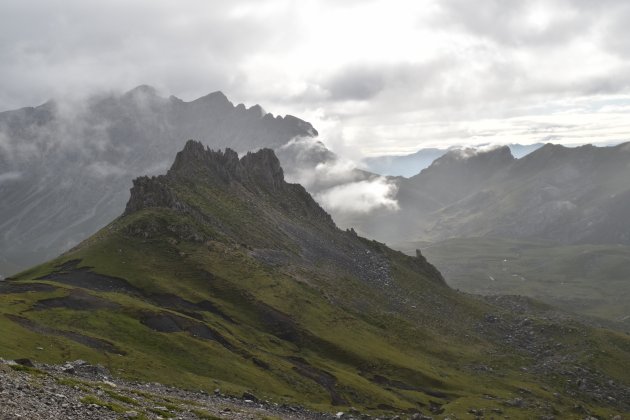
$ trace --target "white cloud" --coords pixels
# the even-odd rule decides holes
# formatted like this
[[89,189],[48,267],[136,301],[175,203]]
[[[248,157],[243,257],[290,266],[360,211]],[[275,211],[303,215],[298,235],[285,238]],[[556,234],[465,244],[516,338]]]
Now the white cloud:
[[[630,91],[629,4],[622,0],[529,0],[514,4],[500,0],[484,0],[481,4],[464,0],[342,1],[238,0],[231,2],[192,0],[82,1],[78,0],[4,0],[0,6],[0,24],[4,34],[0,41],[0,75],[4,88],[0,93],[0,110],[39,104],[52,97],[65,97],[100,89],[123,91],[140,84],[149,84],[187,100],[221,89],[235,102],[258,103],[276,114],[293,114],[313,122],[333,150],[356,159],[364,155],[413,151],[424,146],[479,143],[479,135],[497,142],[537,142],[545,139],[533,134],[541,122],[560,126],[570,119],[577,123],[552,134],[557,142],[608,141],[630,131],[630,122],[622,123],[622,117],[606,118],[584,130],[579,121],[594,121],[600,112],[592,107],[604,98],[617,97],[615,114],[627,119]],[[568,102],[589,108],[572,108]]]
[[382,177],[377,178],[348,183],[336,186],[321,192],[315,195],[316,200],[327,210],[334,213],[353,213],[357,214],[366,213],[380,209],[385,209],[393,211],[398,210],[398,204],[395,198],[397,191],[397,187],[386,179]]
[[393,181],[383,177],[374,177],[359,170],[354,162],[331,153],[320,141],[312,138],[296,138],[276,151],[285,171],[285,179],[289,182],[299,183],[305,187],[325,209],[332,213],[334,218],[342,215],[363,214],[381,209],[398,210],[398,204],[396,199],[397,187]]

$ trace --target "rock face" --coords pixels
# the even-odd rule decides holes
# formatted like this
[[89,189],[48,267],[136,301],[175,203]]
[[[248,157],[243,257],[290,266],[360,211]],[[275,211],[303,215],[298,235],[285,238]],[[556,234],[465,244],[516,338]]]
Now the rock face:
[[200,170],[212,173],[213,178],[219,179],[228,184],[232,181],[263,187],[272,190],[280,189],[285,186],[283,170],[278,159],[271,149],[261,149],[255,153],[249,152],[241,159],[233,149],[226,148],[224,152],[207,149],[200,142],[189,140],[183,150],[178,153],[169,173],[180,175],[191,176]]
[[[256,198],[246,198],[247,202],[252,202],[252,207],[257,207],[256,200],[267,201],[274,207],[280,205],[283,211],[294,217],[313,221],[319,228],[334,231],[338,229],[329,214],[322,209],[301,185],[285,183],[283,170],[277,157],[271,149],[261,149],[255,152],[249,152],[240,159],[235,151],[228,148],[223,151],[215,151],[194,140],[189,140],[181,151],[177,153],[174,163],[166,174],[155,177],[140,177],[133,181],[133,186],[124,214],[127,215],[148,208],[167,208],[194,216],[198,220],[208,220],[208,215],[195,208],[182,197],[182,185],[204,184],[213,189],[213,194],[219,191],[232,198],[241,200],[253,194]],[[298,237],[298,233],[294,232],[290,235]]]
[[7,275],[54,256],[89,236],[118,215],[124,209],[132,179],[142,175],[153,175],[163,172],[188,139],[194,138],[211,147],[219,148],[229,147],[239,153],[265,148],[277,148],[297,137],[315,137],[318,133],[310,124],[293,116],[275,117],[264,112],[260,105],[247,108],[241,104],[235,106],[219,91],[187,103],[173,96],[164,98],[149,86],[141,86],[126,93],[95,96],[77,104],[50,101],[41,106],[0,113],[0,136],[3,140],[0,151],[0,274]]
[[214,151],[205,147],[199,141],[189,140],[182,151],[178,152],[174,163],[165,176],[151,177],[144,176],[134,180],[130,198],[126,206],[125,214],[152,207],[164,207],[182,211],[188,210],[189,206],[179,199],[173,189],[169,187],[169,180],[183,179],[194,180],[197,176],[222,182],[225,188],[229,188],[231,183],[235,183],[248,186],[252,190],[262,189],[268,193],[279,193],[292,186],[285,183],[283,171],[277,158],[271,149],[261,149],[255,153],[249,152],[240,160],[235,150],[227,148],[223,151]]

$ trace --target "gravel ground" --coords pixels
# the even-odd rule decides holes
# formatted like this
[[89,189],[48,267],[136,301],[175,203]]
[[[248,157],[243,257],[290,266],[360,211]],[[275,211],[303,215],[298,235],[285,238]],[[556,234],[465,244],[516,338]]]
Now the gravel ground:
[[130,382],[111,377],[105,368],[80,361],[70,362],[63,365],[44,365],[27,360],[9,361],[0,359],[0,420],[27,419],[155,419],[165,418],[182,419],[213,419],[217,418],[234,419],[311,419],[324,420],[336,418],[329,414],[312,412],[301,407],[285,406],[258,400],[255,396],[246,394],[241,398],[223,396],[218,389],[213,396],[202,392],[193,392],[169,387],[155,383]]

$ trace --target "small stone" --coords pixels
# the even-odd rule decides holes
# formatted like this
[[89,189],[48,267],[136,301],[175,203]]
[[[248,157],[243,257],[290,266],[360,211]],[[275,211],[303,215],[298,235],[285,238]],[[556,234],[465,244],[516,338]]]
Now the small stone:
[[242,400],[243,399],[247,402],[248,399],[251,402],[257,402],[259,401],[257,397],[253,394],[248,392],[244,392],[242,396]]

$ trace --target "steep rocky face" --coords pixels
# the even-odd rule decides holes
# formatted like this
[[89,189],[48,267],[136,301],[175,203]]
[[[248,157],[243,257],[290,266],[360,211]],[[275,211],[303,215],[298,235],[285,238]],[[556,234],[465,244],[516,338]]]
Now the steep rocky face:
[[126,206],[125,215],[144,208],[155,207],[164,207],[179,210],[183,210],[189,207],[178,198],[173,188],[169,187],[169,183],[184,179],[193,182],[197,179],[204,179],[219,183],[223,189],[229,190],[233,182],[248,187],[253,191],[261,189],[270,194],[283,192],[290,186],[284,182],[283,171],[278,160],[271,149],[261,149],[254,153],[249,152],[241,160],[235,151],[228,148],[223,151],[214,151],[203,146],[200,142],[189,140],[182,151],[178,152],[175,161],[166,175],[155,177],[140,177],[134,180],[130,198]]
[[317,132],[310,124],[293,116],[277,117],[265,113],[259,105],[248,108],[241,104],[234,106],[222,92],[215,92],[188,103],[175,97],[162,97],[150,86],[141,86],[121,95],[97,95],[77,104],[52,101],[38,107],[0,113],[0,135],[3,139],[0,149],[0,274],[6,275],[53,256],[77,243],[113,219],[124,209],[132,179],[142,175],[154,175],[167,169],[173,155],[182,148],[186,140],[194,138],[213,148],[229,147],[239,153],[262,148],[277,148],[294,138],[316,136]]
[[[178,153],[172,166],[166,174],[155,177],[140,177],[134,180],[130,198],[124,211],[126,215],[150,208],[166,208],[189,215],[202,224],[208,223],[226,235],[235,235],[239,230],[241,239],[256,242],[257,238],[248,234],[244,227],[252,223],[248,220],[234,220],[234,225],[225,230],[226,222],[213,220],[206,202],[187,201],[187,197],[198,194],[200,189],[217,198],[225,197],[227,202],[232,202],[234,206],[231,211],[242,211],[242,216],[257,213],[260,220],[262,214],[272,219],[285,234],[306,247],[311,246],[306,242],[314,235],[298,225],[308,221],[314,228],[325,235],[336,235],[338,230],[331,218],[300,185],[285,182],[282,168],[274,152],[269,149],[261,149],[256,152],[249,152],[241,158],[232,150],[214,151],[193,140],[189,140],[183,149]],[[319,238],[313,241],[319,248],[324,246],[325,238]],[[185,188],[197,184],[194,188]]]
[[266,188],[270,190],[281,189],[284,185],[284,174],[279,161],[271,149],[261,149],[255,153],[249,152],[241,159],[233,149],[226,148],[224,152],[218,151],[216,152],[204,147],[200,142],[189,140],[183,150],[178,153],[169,173],[175,175],[193,176],[199,171],[211,172],[214,177],[227,183],[234,181]]

